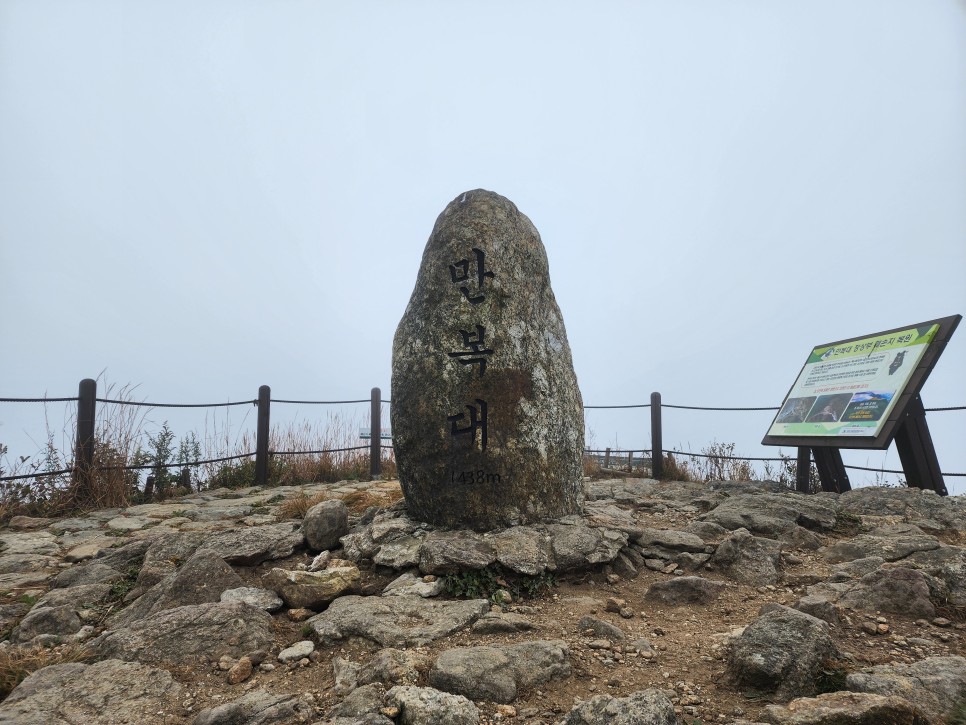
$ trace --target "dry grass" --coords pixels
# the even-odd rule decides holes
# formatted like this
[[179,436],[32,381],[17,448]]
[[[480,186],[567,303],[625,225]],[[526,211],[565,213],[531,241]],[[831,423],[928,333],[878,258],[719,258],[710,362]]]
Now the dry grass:
[[329,500],[333,497],[328,494],[323,492],[310,497],[302,493],[281,503],[278,507],[275,514],[277,520],[302,519],[311,508],[325,500]]
[[372,506],[383,507],[389,507],[404,497],[399,487],[385,488],[375,486],[365,490],[357,491],[341,496],[325,492],[319,493],[312,496],[300,494],[281,503],[276,511],[277,520],[302,519],[312,507],[325,500],[341,499],[349,511],[356,514],[361,514]]
[[[93,466],[88,476],[78,475],[73,446],[76,439],[76,406],[68,406],[60,436],[62,441],[59,446],[45,406],[46,444],[37,456],[20,458],[17,467],[3,466],[7,475],[35,474],[32,478],[0,485],[0,515],[9,516],[18,513],[47,516],[100,508],[123,507],[130,503],[137,477],[121,469],[125,466],[135,464],[148,407],[102,404],[98,408],[95,433]],[[130,385],[121,386],[105,381],[103,374],[97,379],[102,388],[98,397],[134,402],[135,387]],[[54,473],[67,469],[68,473]]]
[[91,662],[94,658],[90,652],[81,645],[63,645],[55,648],[10,646],[0,649],[0,701],[6,698],[15,687],[32,673],[47,666],[73,662]]

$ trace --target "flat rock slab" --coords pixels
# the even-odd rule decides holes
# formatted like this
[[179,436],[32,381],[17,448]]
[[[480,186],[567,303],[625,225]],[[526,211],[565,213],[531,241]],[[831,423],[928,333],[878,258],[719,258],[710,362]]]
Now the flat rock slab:
[[726,586],[724,582],[709,580],[702,577],[692,576],[690,577],[680,577],[656,583],[650,586],[645,595],[645,599],[673,606],[678,606],[688,604],[706,604],[715,600]]
[[297,523],[288,522],[273,525],[231,530],[209,536],[200,548],[218,555],[228,563],[243,566],[254,566],[264,561],[285,558],[304,546],[304,537]]
[[198,658],[217,660],[222,654],[238,658],[251,651],[271,648],[273,643],[273,620],[269,614],[242,603],[212,603],[164,610],[120,629],[107,631],[91,643],[91,649],[101,657],[153,663],[177,664]]
[[785,706],[767,705],[765,716],[769,722],[779,725],[827,725],[831,723],[853,725],[930,725],[934,722],[912,703],[902,697],[852,692],[826,693],[813,698],[799,698]]
[[152,519],[145,516],[120,516],[111,519],[107,523],[107,529],[114,531],[136,531],[158,523],[157,519]]
[[930,716],[930,722],[944,722],[966,702],[966,658],[959,656],[936,656],[908,664],[894,664],[874,666],[863,672],[855,672],[847,675],[847,687],[851,690],[882,695],[898,695],[914,703]]
[[568,677],[570,673],[569,650],[565,642],[558,640],[551,641],[537,640],[514,645],[461,647],[445,651],[438,657],[429,674],[430,685],[440,690],[464,696],[472,700],[487,700],[500,703],[508,703],[515,699],[518,689],[530,688],[557,678]]
[[115,723],[119,725],[135,725],[153,721],[159,711],[169,710],[171,701],[180,701],[183,689],[168,671],[137,663],[108,659],[94,664],[74,663],[55,665],[36,671],[17,686],[0,706],[0,723],[14,725],[33,723],[48,725],[76,725],[80,723]]
[[191,725],[287,725],[291,723],[306,723],[311,721],[315,713],[315,709],[310,699],[303,695],[275,694],[259,689],[251,692],[232,702],[203,710],[193,719]]
[[384,646],[398,647],[423,645],[469,626],[490,609],[488,600],[434,601],[417,596],[371,597],[349,595],[338,598],[323,612],[307,621],[323,644],[331,644],[352,636],[360,637],[374,641]]
[[28,532],[0,534],[0,550],[4,555],[19,554],[44,555],[58,555],[61,548],[57,537],[46,531],[32,531]]
[[623,698],[618,698],[608,695],[599,695],[575,706],[562,721],[562,725],[676,725],[678,721],[674,711],[674,705],[664,692],[654,689],[647,689]]

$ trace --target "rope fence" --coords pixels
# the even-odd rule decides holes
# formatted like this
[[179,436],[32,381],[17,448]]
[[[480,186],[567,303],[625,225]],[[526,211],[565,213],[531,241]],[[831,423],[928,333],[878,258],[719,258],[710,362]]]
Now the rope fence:
[[[255,485],[266,485],[268,460],[272,456],[320,455],[370,450],[370,474],[375,477],[381,474],[381,451],[394,449],[392,445],[381,443],[381,403],[391,403],[390,399],[382,400],[380,388],[373,388],[370,397],[350,400],[306,400],[272,399],[269,386],[260,386],[258,398],[231,402],[203,403],[160,403],[102,398],[96,397],[96,382],[88,378],[80,382],[78,397],[36,397],[30,398],[0,397],[0,403],[45,403],[76,402],[78,406],[77,422],[76,463],[73,468],[5,476],[0,476],[0,482],[45,478],[70,474],[75,477],[91,476],[92,471],[184,469],[202,465],[228,462],[255,457]],[[224,457],[173,463],[158,463],[118,466],[96,466],[93,459],[95,410],[98,403],[102,404],[156,408],[217,408],[255,405],[258,409],[255,451]],[[371,403],[369,445],[320,450],[292,451],[269,451],[270,407],[271,403],[298,405],[341,405]],[[780,410],[780,406],[746,407],[703,406],[662,404],[659,393],[653,393],[650,403],[613,405],[585,405],[584,410],[651,409],[652,448],[642,449],[586,449],[585,454],[604,455],[606,469],[612,455],[626,456],[630,462],[635,454],[652,454],[652,476],[661,478],[664,454],[692,457],[755,462],[784,462],[785,458],[736,456],[713,453],[695,453],[662,448],[661,439],[661,408],[697,411],[730,412],[756,412]],[[846,465],[846,469],[883,473],[902,474],[902,470]],[[966,405],[924,408],[928,412],[966,411]],[[941,476],[966,477],[966,473],[941,472]],[[653,451],[660,451],[662,455],[654,458]]]

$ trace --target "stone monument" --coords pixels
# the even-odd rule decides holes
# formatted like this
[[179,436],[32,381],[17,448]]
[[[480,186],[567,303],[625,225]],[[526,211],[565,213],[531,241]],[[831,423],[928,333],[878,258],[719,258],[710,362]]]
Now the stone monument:
[[551,288],[546,252],[535,226],[508,199],[483,189],[461,193],[440,214],[425,248],[412,297],[396,331],[393,345],[391,419],[398,472],[410,517],[437,525],[488,530],[580,513],[582,500],[583,409],[563,320]]

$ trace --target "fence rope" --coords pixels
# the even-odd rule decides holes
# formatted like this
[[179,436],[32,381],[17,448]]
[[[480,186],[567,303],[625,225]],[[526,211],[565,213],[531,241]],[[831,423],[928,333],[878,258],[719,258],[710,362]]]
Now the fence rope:
[[64,402],[76,402],[80,399],[76,397],[61,397],[59,398],[0,398],[0,402],[19,403],[31,403]]
[[652,404],[636,404],[632,405],[586,405],[582,407],[585,409],[619,409],[642,408],[650,408]]
[[[358,403],[367,403],[371,402],[371,399],[348,400],[330,401],[317,401],[295,400],[289,400],[277,399],[271,398],[270,403],[300,404],[313,405],[349,404]],[[383,402],[390,402],[388,401],[380,401]]]
[[681,455],[685,456],[703,458],[714,458],[728,460],[759,461],[780,462],[785,459],[780,458],[753,458],[741,456],[729,456],[713,454],[705,454],[695,453],[673,450],[663,450],[662,453]]
[[714,411],[764,411],[779,410],[781,407],[713,407],[691,406],[666,404],[662,404],[662,408],[670,408],[691,410]]
[[59,475],[72,472],[72,469],[63,469],[65,470],[27,474],[0,477],[0,482],[36,478],[40,478]]
[[250,400],[234,402],[197,404],[163,403],[156,403],[118,400],[99,398],[94,398],[97,402],[122,405],[150,407],[167,408],[191,408],[214,407],[223,407],[245,405],[257,405],[257,400]]
[[344,452],[359,450],[369,450],[369,446],[358,446],[352,447],[334,449],[307,451],[270,451],[270,455],[309,455],[333,453]]

